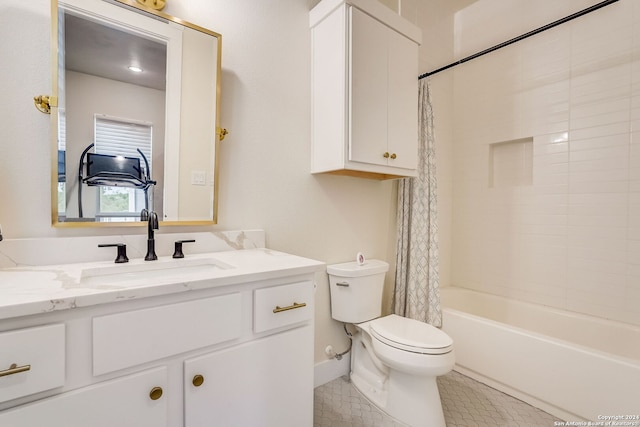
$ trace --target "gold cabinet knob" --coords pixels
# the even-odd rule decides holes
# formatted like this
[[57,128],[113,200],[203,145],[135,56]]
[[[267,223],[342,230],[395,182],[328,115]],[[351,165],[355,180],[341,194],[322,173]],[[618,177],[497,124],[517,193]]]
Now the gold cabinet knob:
[[390,157],[390,153],[389,152],[385,152],[383,155],[384,158],[388,158]]
[[192,384],[196,387],[197,387],[201,386],[204,382],[204,378],[202,375],[198,374],[194,376],[192,380]]
[[392,159],[396,159],[397,157],[396,153],[392,153],[390,157]]
[[163,393],[163,391],[161,387],[153,387],[151,390],[149,395],[151,400],[155,400],[153,401],[160,399]]

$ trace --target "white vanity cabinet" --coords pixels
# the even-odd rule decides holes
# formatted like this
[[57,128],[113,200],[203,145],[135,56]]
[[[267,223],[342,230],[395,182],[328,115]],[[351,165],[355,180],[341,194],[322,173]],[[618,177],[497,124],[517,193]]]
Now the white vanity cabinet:
[[[314,262],[290,272],[268,271],[249,280],[216,286],[201,282],[189,291],[151,297],[71,309],[0,321],[0,339],[11,339],[15,346],[9,349],[0,347],[0,361],[22,359],[22,344],[14,338],[29,332],[37,340],[45,330],[59,346],[43,341],[39,349],[44,358],[37,359],[25,376],[0,376],[0,426],[7,427],[146,427],[244,426],[261,427],[311,426],[313,421],[313,320],[314,294],[313,273],[322,263]],[[48,354],[46,346],[62,349],[62,356],[51,353],[55,374],[51,379],[27,388],[16,383],[31,380],[30,374],[41,375],[40,365]],[[267,255],[253,253],[250,258],[264,264]]]
[[32,427],[41,426],[64,427],[169,427],[167,416],[167,399],[161,397],[161,390],[166,389],[167,377],[166,368],[157,368],[75,390],[0,413],[0,425],[4,427]]
[[218,425],[227,427],[261,426],[288,427],[311,426],[313,422],[313,348],[312,305],[314,290],[312,281],[300,281],[277,286],[255,289],[253,293],[253,331],[261,337],[240,345],[187,360],[184,365],[185,413],[185,427],[200,427]]
[[311,426],[313,422],[313,386],[313,371],[308,364],[313,352],[313,339],[310,325],[185,361],[184,365],[185,379],[185,427],[234,426],[261,426],[288,427]]
[[418,139],[418,47],[421,40],[421,30],[374,0],[323,0],[310,13],[312,50],[312,173],[325,172],[382,179],[416,175]]
[[0,333],[0,402],[11,400],[23,396],[60,387],[64,384],[65,372],[65,324],[58,323],[29,328],[23,328]]

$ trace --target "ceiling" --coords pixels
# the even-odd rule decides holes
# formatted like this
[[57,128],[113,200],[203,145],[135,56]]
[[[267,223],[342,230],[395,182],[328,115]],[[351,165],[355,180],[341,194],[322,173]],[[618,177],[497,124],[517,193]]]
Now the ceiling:
[[[463,9],[467,7],[473,3],[478,0],[445,0],[449,5],[452,11],[458,11]],[[307,0],[308,4],[308,8],[311,9],[322,0]],[[420,4],[428,7],[430,3],[436,0],[418,0]],[[398,2],[402,2],[402,0],[397,0]]]
[[[162,43],[132,34],[92,21],[65,12],[65,69],[160,90],[165,90],[166,82],[166,45]],[[466,8],[477,0],[444,0],[453,12]],[[143,73],[134,73],[127,68],[131,65],[135,65],[143,69]],[[429,2],[442,0],[420,0],[422,6],[427,6]],[[310,9],[320,0],[308,0]]]
[[[65,69],[156,89],[164,91],[166,84],[166,44],[132,34],[89,20],[65,13]],[[131,65],[135,65],[143,69],[142,73],[134,73],[127,68]]]

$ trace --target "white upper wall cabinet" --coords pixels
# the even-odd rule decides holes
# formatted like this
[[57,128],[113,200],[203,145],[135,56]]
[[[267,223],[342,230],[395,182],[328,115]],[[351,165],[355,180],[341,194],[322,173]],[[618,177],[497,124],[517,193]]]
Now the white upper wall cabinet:
[[312,173],[330,173],[382,179],[416,176],[418,137],[418,47],[421,41],[421,30],[375,0],[323,0],[310,13],[312,52]]

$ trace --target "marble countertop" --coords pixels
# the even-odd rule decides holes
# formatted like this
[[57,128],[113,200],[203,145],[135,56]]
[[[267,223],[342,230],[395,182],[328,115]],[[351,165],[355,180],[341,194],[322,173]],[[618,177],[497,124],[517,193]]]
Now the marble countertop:
[[[177,260],[169,256],[162,256],[156,261],[145,261],[139,258],[124,264],[116,264],[112,261],[105,261],[39,266],[22,266],[0,269],[0,319],[4,319],[115,302],[127,299],[143,298],[275,278],[312,273],[325,270],[323,262],[262,248],[194,254]],[[137,269],[148,270],[148,274],[135,271]]]

